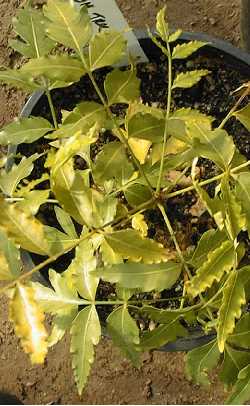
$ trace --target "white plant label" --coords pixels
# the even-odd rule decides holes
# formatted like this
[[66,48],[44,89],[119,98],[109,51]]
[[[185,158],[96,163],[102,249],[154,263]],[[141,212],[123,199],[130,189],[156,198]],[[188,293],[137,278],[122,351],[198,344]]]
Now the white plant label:
[[[84,5],[88,7],[89,14],[92,20],[97,31],[101,29],[109,28],[113,28],[119,31],[123,31],[128,28],[128,24],[116,3],[116,0],[73,0],[80,5]],[[130,53],[134,58],[140,58],[139,61],[142,62],[147,62],[148,60],[135,35],[131,29],[130,31],[125,33],[125,36],[127,40]]]

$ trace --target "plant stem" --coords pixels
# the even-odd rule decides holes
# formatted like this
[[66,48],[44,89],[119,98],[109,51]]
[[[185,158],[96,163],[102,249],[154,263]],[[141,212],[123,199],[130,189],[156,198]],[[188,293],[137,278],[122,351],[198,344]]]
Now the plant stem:
[[[25,200],[26,199],[22,197],[18,198],[18,197],[16,198],[5,198],[4,200],[11,203],[18,202]],[[46,203],[59,204],[59,202],[55,199],[48,199],[44,202]]]
[[56,114],[54,106],[52,99],[50,90],[48,89],[45,90],[46,94],[50,108],[52,116],[53,122],[55,129],[58,129],[58,125],[57,121]]
[[171,106],[172,90],[172,56],[170,46],[168,42],[167,41],[168,59],[168,87],[167,104],[167,108],[165,118],[165,124],[163,142],[162,154],[161,156],[160,169],[158,181],[157,183],[156,194],[158,194],[161,188],[162,179],[163,175],[164,163],[164,159],[166,146],[168,131],[168,124]]
[[228,120],[232,117],[233,113],[237,110],[238,107],[242,102],[245,98],[246,97],[249,95],[250,91],[250,85],[249,85],[238,100],[232,108],[227,115],[223,120],[218,128],[221,129],[224,127]]

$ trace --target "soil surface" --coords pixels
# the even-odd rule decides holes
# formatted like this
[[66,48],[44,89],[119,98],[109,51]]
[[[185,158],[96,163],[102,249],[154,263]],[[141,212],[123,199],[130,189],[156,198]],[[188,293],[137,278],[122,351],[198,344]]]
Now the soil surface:
[[[222,386],[218,382],[216,374],[213,374],[211,387],[207,389],[202,388],[187,381],[183,372],[184,354],[161,353],[157,352],[143,354],[143,365],[138,371],[126,360],[122,357],[117,349],[107,339],[103,339],[97,349],[96,358],[88,384],[83,395],[79,398],[74,384],[69,351],[68,337],[51,350],[44,366],[31,366],[28,358],[20,349],[12,327],[8,321],[7,300],[1,297],[0,346],[0,391],[7,392],[17,396],[19,400],[25,404],[222,404],[225,395]],[[186,30],[205,32],[227,39],[235,44],[239,44],[239,0],[168,0],[168,12],[171,27],[181,27]],[[21,2],[17,0],[0,0],[0,65],[9,66],[15,66],[23,61],[7,47],[8,40],[12,35],[11,20]],[[132,27],[143,28],[146,24],[153,27],[156,11],[167,1],[159,0],[116,0]],[[25,94],[1,85],[0,90],[1,107],[0,112],[0,127],[9,122],[18,115],[25,99]],[[0,404],[5,404],[6,400],[0,399]]]

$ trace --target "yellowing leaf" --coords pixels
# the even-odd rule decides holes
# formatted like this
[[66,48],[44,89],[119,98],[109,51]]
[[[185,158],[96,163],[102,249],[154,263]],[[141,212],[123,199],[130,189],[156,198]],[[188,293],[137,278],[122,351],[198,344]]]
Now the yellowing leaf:
[[218,325],[217,329],[218,339],[218,346],[221,353],[224,351],[225,343],[229,335],[234,331],[235,325],[235,319],[239,319],[242,311],[242,307],[246,302],[245,292],[244,287],[240,279],[240,273],[237,271],[233,271],[229,276],[227,283],[223,291],[223,295],[222,304],[219,311],[218,316]]
[[153,143],[162,142],[164,133],[165,124],[165,120],[161,118],[155,117],[155,115],[151,114],[138,113],[133,115],[128,122],[128,134],[129,138],[134,138],[147,140]]
[[74,372],[75,379],[77,384],[79,394],[81,394],[85,385],[87,381],[88,376],[90,372],[91,365],[94,360],[94,346],[98,344],[101,336],[101,329],[100,324],[96,310],[94,306],[89,306],[82,309],[75,319],[72,325],[71,332],[71,345],[70,350],[72,354],[72,365]]
[[169,43],[177,41],[182,34],[182,30],[180,29],[177,30],[170,35],[169,36],[168,41]]
[[43,324],[44,319],[44,315],[39,308],[34,296],[34,290],[30,287],[18,284],[15,289],[13,298],[10,303],[10,320],[14,323],[15,333],[20,339],[24,351],[30,355],[32,363],[43,363],[47,352],[47,342],[46,344],[47,333]]
[[143,214],[138,213],[134,215],[132,219],[132,226],[135,230],[139,231],[142,237],[146,237],[148,232],[148,227],[143,215]]
[[211,229],[213,230],[209,230],[203,234],[198,243],[198,245],[190,261],[189,261],[194,267],[198,268],[202,266],[204,262],[206,262],[208,254],[213,251],[217,248],[221,246],[221,245],[227,238],[227,236],[225,232],[218,230],[217,230]]
[[64,210],[57,206],[54,207],[54,208],[57,220],[60,225],[66,234],[70,236],[72,239],[77,238],[78,238],[73,221],[72,220],[68,213],[64,211]]
[[129,358],[136,367],[140,365],[139,353],[136,349],[135,345],[139,343],[139,329],[134,319],[130,315],[126,305],[119,307],[112,312],[107,319],[107,330],[113,341],[115,345],[119,347],[125,356]]
[[136,75],[136,70],[132,68],[128,71],[122,71],[118,69],[115,69],[106,76],[104,84],[105,90],[108,100],[109,105],[117,103],[129,103],[139,99],[140,93],[140,81]]
[[7,238],[6,234],[0,230],[0,280],[5,281],[9,281],[17,279],[21,272],[22,266],[23,266],[21,260],[20,255],[20,251],[11,240]]
[[30,213],[35,216],[37,213],[41,205],[45,203],[49,197],[49,190],[33,190],[26,194],[23,200],[16,203],[16,207],[28,213]]
[[236,179],[236,191],[237,201],[238,199],[242,206],[242,210],[246,217],[246,223],[248,231],[249,236],[250,234],[250,176],[249,172],[243,172],[238,175]]
[[21,71],[21,70],[6,69],[4,70],[0,70],[0,82],[7,84],[16,88],[25,90],[31,92],[42,88],[44,87],[34,82],[33,78],[28,74]]
[[202,69],[204,70],[196,70],[178,74],[175,79],[173,83],[172,89],[179,88],[189,88],[193,86],[199,82],[202,78],[210,73],[208,70]]
[[143,165],[145,162],[148,155],[149,150],[152,144],[153,143],[149,140],[131,137],[128,141],[130,147],[133,152],[134,155],[140,163],[141,164]]
[[225,241],[217,248],[208,254],[207,260],[203,264],[196,272],[195,276],[187,284],[187,291],[192,297],[196,297],[200,293],[201,293],[211,286],[215,281],[219,282],[225,272],[229,272],[233,268],[235,261],[235,249],[233,243],[230,241]]
[[169,29],[168,24],[166,21],[166,6],[165,6],[157,13],[156,22],[156,28],[157,32],[160,36],[163,41],[166,42],[168,41],[169,33]]
[[250,104],[249,104],[240,110],[236,111],[233,115],[246,127],[249,132],[250,130]]
[[172,56],[173,59],[184,59],[188,57],[198,50],[199,49],[204,46],[208,44],[207,43],[200,41],[191,41],[180,45],[179,44],[174,48]]
[[48,0],[47,5],[44,6],[44,15],[49,21],[47,32],[52,39],[68,47],[73,49],[79,53],[81,53],[83,48],[89,40],[92,32],[90,19],[86,7],[78,7],[73,1],[57,0]]

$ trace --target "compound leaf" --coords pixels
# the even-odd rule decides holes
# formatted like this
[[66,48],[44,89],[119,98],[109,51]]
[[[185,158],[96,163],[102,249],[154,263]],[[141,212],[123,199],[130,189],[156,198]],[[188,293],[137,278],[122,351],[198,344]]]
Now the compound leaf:
[[15,33],[22,39],[10,40],[10,46],[23,55],[27,58],[33,58],[40,57],[46,55],[51,51],[55,44],[51,39],[46,36],[46,20],[41,12],[30,7],[26,7],[23,9],[19,10],[17,16],[13,20],[13,25]]
[[38,306],[38,303],[36,302],[33,288],[29,286],[25,286],[21,284],[17,284],[15,288],[14,295],[10,302],[10,320],[14,323],[15,333],[20,339],[24,351],[30,355],[32,363],[43,363],[47,352],[47,341],[46,343],[47,333],[43,324],[44,320],[44,315]]
[[80,311],[80,312],[73,322],[71,330],[71,345],[70,350],[72,354],[72,365],[74,372],[75,378],[77,385],[79,394],[81,394],[86,383],[88,376],[90,372],[90,367],[94,360],[94,345],[97,345],[100,339],[101,335],[101,329],[100,324],[96,310],[94,306],[89,306]]
[[125,356],[130,359],[135,366],[139,367],[140,364],[139,353],[136,349],[136,345],[138,345],[140,340],[139,337],[139,331],[138,327],[136,323],[129,313],[126,305],[119,307],[112,312],[107,319],[107,330],[113,341],[115,345],[119,347]]
[[208,377],[208,372],[215,367],[219,361],[220,357],[220,353],[218,349],[217,341],[214,340],[205,345],[188,352],[186,360],[187,361],[186,368],[186,372],[188,377],[196,382],[197,384],[208,385],[210,384]]
[[229,241],[225,241],[217,248],[208,254],[207,259],[202,266],[198,268],[195,275],[187,285],[187,291],[192,297],[196,297],[200,293],[211,287],[214,282],[215,281],[219,282],[225,272],[229,272],[233,268],[235,261],[235,256],[236,254],[233,242]]
[[202,78],[202,77],[206,76],[210,73],[208,70],[202,69],[204,70],[196,70],[178,74],[175,79],[173,83],[172,89],[179,88],[189,88],[193,86],[199,82]]
[[92,33],[91,23],[86,7],[78,7],[73,1],[57,0],[48,0],[47,5],[44,6],[44,15],[49,20],[47,32],[50,38],[68,47],[73,49],[79,53],[81,53],[83,48],[88,42]]
[[249,132],[250,130],[250,104],[249,104],[240,110],[236,111],[233,115],[246,127]]
[[190,41],[190,42],[179,45],[179,43],[173,50],[172,58],[175,59],[183,59],[187,58],[199,49],[204,46],[208,44],[207,43],[200,41]]
[[[104,280],[113,283],[118,283],[119,286],[126,288],[137,288],[145,292],[155,290],[160,291],[171,288],[179,278],[182,268],[181,264],[170,261],[166,263],[156,264],[145,264],[128,262],[120,264],[119,263],[112,266],[99,269],[94,273],[99,276]],[[136,247],[135,241],[131,240],[131,242]],[[133,249],[137,251],[137,248]]]
[[125,259],[130,259],[137,262],[141,260],[147,264],[158,263],[162,261],[167,261],[169,257],[168,251],[160,244],[150,239],[142,238],[140,234],[136,231],[131,229],[126,229],[128,230],[123,230],[105,234],[105,239],[114,251]]
[[71,326],[73,321],[77,315],[77,308],[73,308],[70,310],[62,315],[56,315],[52,323],[52,329],[51,333],[48,338],[48,347],[51,347],[58,343],[64,336],[67,330],[69,330]]
[[109,105],[117,103],[125,103],[129,104],[131,102],[138,100],[140,95],[140,81],[136,75],[136,71],[133,67],[128,71],[122,71],[118,69],[115,69],[107,75],[104,84],[105,90],[108,100]]

